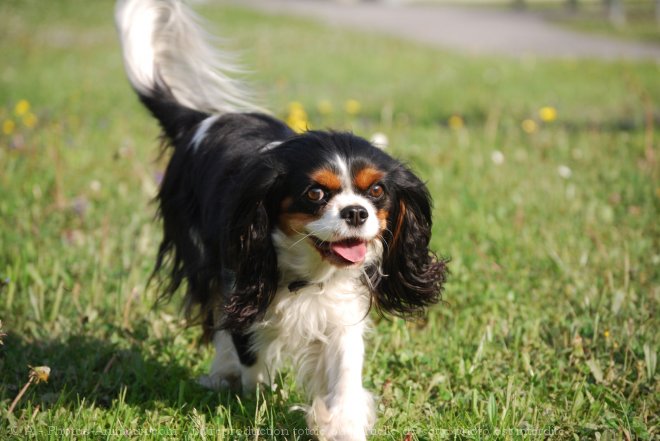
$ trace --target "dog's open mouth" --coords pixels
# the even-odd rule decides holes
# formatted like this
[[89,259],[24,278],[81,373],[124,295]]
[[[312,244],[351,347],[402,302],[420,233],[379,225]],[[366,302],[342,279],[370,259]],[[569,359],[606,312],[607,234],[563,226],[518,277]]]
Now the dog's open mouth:
[[321,256],[335,264],[346,266],[361,263],[365,258],[367,251],[367,241],[357,238],[351,238],[338,241],[327,242],[311,235],[311,239],[315,247]]

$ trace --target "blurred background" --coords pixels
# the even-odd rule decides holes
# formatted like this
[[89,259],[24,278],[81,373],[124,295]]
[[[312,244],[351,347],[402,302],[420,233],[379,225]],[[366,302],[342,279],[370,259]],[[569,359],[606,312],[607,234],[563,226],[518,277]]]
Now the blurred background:
[[[347,129],[385,146],[388,152],[406,162],[426,181],[435,202],[432,248],[451,259],[451,275],[443,299],[424,319],[410,322],[373,316],[375,324],[367,346],[364,385],[378,396],[378,421],[374,439],[462,439],[546,437],[560,439],[655,439],[658,435],[660,409],[657,363],[660,285],[659,172],[660,83],[658,1],[522,1],[444,2],[281,0],[205,1],[191,2],[224,47],[236,53],[245,69],[241,76],[261,104],[296,129]],[[268,439],[294,439],[293,429],[305,428],[302,414],[289,409],[306,400],[287,372],[277,378],[277,388],[238,398],[203,390],[195,381],[208,367],[213,353],[198,344],[199,328],[184,326],[177,299],[157,306],[158,283],[147,285],[161,234],[153,202],[167,159],[159,156],[158,125],[141,106],[125,78],[109,0],[1,0],[0,15],[0,343],[0,439],[43,439],[56,430],[122,430],[131,438],[255,439],[235,431],[253,428],[289,430],[289,437],[263,435]]]
[[[358,26],[365,29],[375,29],[442,46],[477,53],[491,53],[569,56],[632,57],[638,56],[659,57],[658,47],[644,49],[610,39],[593,37],[617,36],[633,41],[660,44],[660,2],[653,0],[474,0],[453,1],[441,0],[274,0],[247,0],[239,3],[274,12],[311,16],[330,23]],[[572,31],[581,31],[588,34],[580,35]]]

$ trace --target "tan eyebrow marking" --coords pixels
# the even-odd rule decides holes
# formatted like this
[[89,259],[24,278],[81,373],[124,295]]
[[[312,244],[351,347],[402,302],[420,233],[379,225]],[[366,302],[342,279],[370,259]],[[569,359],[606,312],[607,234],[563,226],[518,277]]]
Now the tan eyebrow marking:
[[373,184],[380,180],[385,176],[383,172],[372,167],[365,167],[357,172],[354,178],[354,183],[359,190],[365,191],[369,189]]
[[336,173],[331,170],[323,168],[317,171],[310,176],[316,182],[329,190],[333,190],[335,191],[341,189],[341,181],[340,177]]

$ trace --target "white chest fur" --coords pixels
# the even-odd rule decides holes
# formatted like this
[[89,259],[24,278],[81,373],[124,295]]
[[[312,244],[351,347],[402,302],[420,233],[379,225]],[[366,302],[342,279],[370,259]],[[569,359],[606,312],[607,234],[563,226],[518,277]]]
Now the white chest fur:
[[[263,320],[252,326],[254,348],[269,370],[275,370],[285,362],[292,362],[299,375],[304,373],[308,368],[320,368],[321,366],[307,366],[314,352],[332,350],[347,333],[361,337],[368,323],[369,292],[359,279],[359,272],[347,273],[334,277],[321,284],[308,285],[292,292],[286,286],[279,289]],[[304,378],[299,378],[303,384],[307,383]]]
[[299,385],[303,387],[312,404],[306,408],[308,425],[317,428],[327,440],[364,440],[375,419],[373,400],[370,393],[362,387],[362,371],[364,355],[363,335],[369,324],[368,314],[371,295],[361,279],[361,271],[340,271],[320,284],[310,284],[292,292],[284,285],[278,290],[263,319],[249,328],[252,347],[257,356],[257,363],[250,367],[241,365],[227,331],[219,331],[214,340],[217,352],[210,375],[204,378],[203,384],[213,386],[231,383],[231,378],[239,377],[244,389],[250,389],[260,382],[272,383],[276,371],[285,363],[291,363]]

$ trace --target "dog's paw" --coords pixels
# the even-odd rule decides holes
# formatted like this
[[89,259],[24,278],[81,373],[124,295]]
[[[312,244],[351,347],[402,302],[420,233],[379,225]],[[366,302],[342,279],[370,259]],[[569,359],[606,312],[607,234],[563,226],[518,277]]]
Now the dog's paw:
[[198,378],[198,384],[206,388],[217,391],[228,391],[236,393],[240,393],[242,388],[240,375],[226,375],[211,374],[207,375],[203,375]]
[[324,401],[319,398],[315,399],[307,415],[307,421],[308,427],[313,428],[317,430],[319,439],[329,441],[364,441],[375,421],[375,414],[372,396],[364,390],[364,396],[353,400],[350,404],[341,404],[329,409]]

